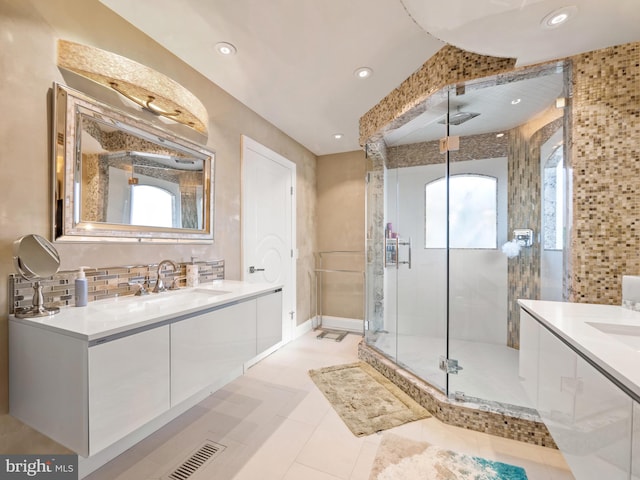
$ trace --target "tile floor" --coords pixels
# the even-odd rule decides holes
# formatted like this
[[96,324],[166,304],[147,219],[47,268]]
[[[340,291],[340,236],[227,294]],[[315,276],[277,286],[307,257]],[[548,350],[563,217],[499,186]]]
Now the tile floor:
[[[362,337],[350,334],[340,343],[328,339],[318,340],[315,332],[310,332],[287,345],[251,368],[245,374],[86,478],[90,480],[131,480],[164,479],[207,439],[226,447],[222,453],[191,476],[189,480],[339,480],[367,480],[382,434],[356,438],[347,428],[307,375],[309,369],[357,361],[357,345]],[[394,433],[416,440],[428,442],[463,453],[480,456],[525,467],[529,480],[569,480],[573,478],[562,456],[558,451],[449,426],[433,417],[394,428]]]

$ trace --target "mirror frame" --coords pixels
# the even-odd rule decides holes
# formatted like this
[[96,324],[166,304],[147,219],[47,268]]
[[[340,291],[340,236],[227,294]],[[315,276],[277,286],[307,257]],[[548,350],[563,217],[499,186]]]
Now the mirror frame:
[[[61,84],[53,83],[52,186],[52,238],[57,242],[143,242],[166,243],[214,243],[214,178],[215,152],[182,137],[176,135]],[[74,213],[81,202],[75,193],[80,192],[82,159],[78,120],[81,110],[83,115],[89,114],[100,121],[137,137],[187,152],[204,160],[203,211],[203,229],[172,228],[83,221],[81,217],[75,218]]]

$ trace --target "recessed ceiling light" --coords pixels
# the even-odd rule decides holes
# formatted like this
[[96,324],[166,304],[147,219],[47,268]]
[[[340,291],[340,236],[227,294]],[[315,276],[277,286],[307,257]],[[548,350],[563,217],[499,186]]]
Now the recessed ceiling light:
[[215,45],[215,47],[218,52],[219,53],[224,56],[230,56],[236,54],[237,50],[235,46],[227,42],[220,42]]
[[338,140],[342,139],[344,135],[341,133],[336,133],[333,135],[334,139]]
[[515,99],[514,98],[511,102],[512,105],[516,105],[520,103],[521,101],[520,97]]
[[546,29],[556,28],[564,24],[573,16],[577,13],[577,6],[567,6],[556,10],[550,13],[543,18],[541,22],[541,26]]
[[361,67],[354,71],[354,75],[358,78],[363,79],[371,77],[373,73],[372,69],[368,67]]

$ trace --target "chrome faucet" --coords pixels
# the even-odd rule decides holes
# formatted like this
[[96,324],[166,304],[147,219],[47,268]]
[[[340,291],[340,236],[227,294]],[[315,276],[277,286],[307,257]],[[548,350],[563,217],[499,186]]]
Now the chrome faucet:
[[166,291],[167,289],[164,284],[161,274],[162,268],[165,264],[172,265],[174,273],[178,273],[179,267],[174,261],[166,259],[168,260],[163,260],[158,264],[157,275],[157,279],[154,287],[152,291],[155,293]]

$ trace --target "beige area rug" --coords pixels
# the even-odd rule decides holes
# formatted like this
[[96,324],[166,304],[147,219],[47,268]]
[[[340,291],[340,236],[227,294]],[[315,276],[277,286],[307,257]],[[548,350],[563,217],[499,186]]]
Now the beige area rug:
[[377,451],[369,480],[416,480],[420,479],[439,480],[528,480],[525,470],[521,467],[458,453],[422,442],[412,440],[389,433],[385,433]]
[[357,436],[367,435],[420,419],[430,417],[428,411],[421,406],[371,366],[363,362],[352,363],[308,371],[310,376],[329,401],[351,431]]

